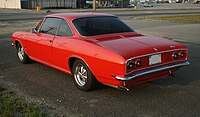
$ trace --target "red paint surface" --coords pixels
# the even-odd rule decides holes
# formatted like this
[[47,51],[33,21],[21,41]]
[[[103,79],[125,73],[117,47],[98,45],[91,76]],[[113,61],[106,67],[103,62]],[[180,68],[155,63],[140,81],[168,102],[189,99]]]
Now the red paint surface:
[[[80,36],[79,34],[72,24],[72,20],[78,18],[82,17],[103,16],[112,16],[112,15],[105,14],[83,13],[67,14],[64,13],[60,14],[49,15],[45,17],[57,17],[65,19],[69,24],[74,34],[73,36],[69,37],[62,37],[56,36],[40,33],[35,34],[30,32],[15,32],[12,37],[13,44],[16,44],[16,41],[20,42],[25,49],[25,51],[31,59],[64,72],[71,74],[71,71],[68,64],[71,57],[75,57],[80,59],[84,61],[88,66],[99,82],[112,85],[119,86],[123,85],[123,82],[116,80],[113,76],[120,76],[124,77],[130,75],[132,75],[140,71],[149,69],[153,67],[158,67],[164,65],[181,63],[187,61],[187,56],[181,59],[173,60],[172,57],[173,52],[168,52],[162,53],[162,63],[157,64],[153,65],[149,65],[148,56],[144,56],[143,55],[149,54],[153,54],[156,52],[161,52],[170,50],[181,49],[186,49],[186,47],[179,43],[175,42],[159,37],[139,34],[135,32],[127,33],[111,34],[96,36],[84,37],[86,36]],[[141,83],[152,80],[169,75],[168,69],[167,71],[163,71],[147,75],[137,78],[127,82],[127,84],[136,84]],[[133,69],[126,74],[126,61],[131,58],[133,58],[131,61],[135,61],[136,59],[140,59],[142,62],[142,67]],[[139,56],[143,56],[138,58],[134,59],[134,58]],[[176,47],[170,48],[171,45]],[[187,54],[187,50],[183,51]],[[37,25],[41,25],[42,20],[41,22]],[[157,51],[154,50],[156,47]],[[175,71],[176,69],[171,70]],[[180,51],[174,51],[179,52]]]

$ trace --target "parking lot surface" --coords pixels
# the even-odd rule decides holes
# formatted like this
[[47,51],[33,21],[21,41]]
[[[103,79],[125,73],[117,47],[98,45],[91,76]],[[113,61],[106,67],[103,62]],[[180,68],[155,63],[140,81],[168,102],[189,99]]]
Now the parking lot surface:
[[[49,113],[49,116],[114,116],[155,117],[159,116],[164,117],[196,117],[200,115],[200,99],[199,101],[200,93],[200,77],[199,73],[200,69],[200,53],[199,55],[200,47],[200,24],[163,22],[145,19],[139,19],[126,16],[126,17],[119,16],[125,22],[136,31],[146,34],[152,34],[168,38],[169,39],[181,42],[189,48],[189,61],[191,65],[183,68],[176,72],[176,77],[167,77],[151,82],[131,87],[131,91],[127,92],[122,91],[106,86],[100,86],[97,90],[89,92],[84,92],[77,89],[73,83],[73,80],[71,76],[33,61],[31,64],[22,64],[17,60],[16,51],[11,45],[11,34],[15,31],[28,31],[40,21],[34,18],[34,16],[28,15],[34,19],[32,20],[24,20],[0,21],[0,84],[12,91],[16,93],[18,97],[24,99],[29,103],[33,103],[38,106],[43,108],[43,110]],[[14,18],[8,15],[8,18]],[[41,14],[42,17],[45,14]],[[16,16],[17,19],[20,16]],[[23,12],[21,14],[23,17]],[[6,19],[6,14],[4,18]]]

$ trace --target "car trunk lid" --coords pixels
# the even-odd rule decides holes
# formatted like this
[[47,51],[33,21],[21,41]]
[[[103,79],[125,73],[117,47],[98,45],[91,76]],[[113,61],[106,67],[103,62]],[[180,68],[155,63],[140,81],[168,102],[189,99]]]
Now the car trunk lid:
[[98,36],[94,36],[93,39],[88,39],[91,41],[101,46],[117,53],[123,56],[127,59],[129,59],[129,58],[146,54],[148,54],[163,51],[167,50],[176,49],[178,45],[176,42],[170,41],[170,40],[159,37],[146,35],[142,35],[137,33],[130,33],[128,34],[122,34],[108,35]]

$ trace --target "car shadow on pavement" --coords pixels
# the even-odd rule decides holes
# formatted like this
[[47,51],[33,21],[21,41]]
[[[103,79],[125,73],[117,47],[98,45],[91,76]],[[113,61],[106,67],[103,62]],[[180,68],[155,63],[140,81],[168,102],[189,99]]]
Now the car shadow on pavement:
[[179,69],[179,70],[174,73],[175,75],[175,77],[172,77],[170,76],[155,80],[155,81],[150,82],[151,84],[163,86],[168,86],[177,84],[178,85],[190,85],[190,83],[200,82],[200,78],[199,74],[198,76],[200,67],[199,65],[200,61],[199,61],[200,59],[198,54],[197,54],[200,48],[199,49],[199,45],[192,45],[188,47],[189,51],[189,57],[188,61],[190,62],[190,65]]

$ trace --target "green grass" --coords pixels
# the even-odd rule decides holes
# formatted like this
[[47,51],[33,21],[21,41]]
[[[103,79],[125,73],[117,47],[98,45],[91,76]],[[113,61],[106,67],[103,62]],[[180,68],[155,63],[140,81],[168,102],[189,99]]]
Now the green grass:
[[21,100],[15,98],[12,93],[8,92],[4,88],[0,87],[0,117],[14,117],[12,116],[19,117],[46,117],[46,114],[45,114],[38,109],[21,101]]
[[176,22],[181,22],[196,23],[200,23],[200,15],[180,15],[176,16],[165,16],[153,17],[149,17],[150,19],[157,20],[165,21]]

